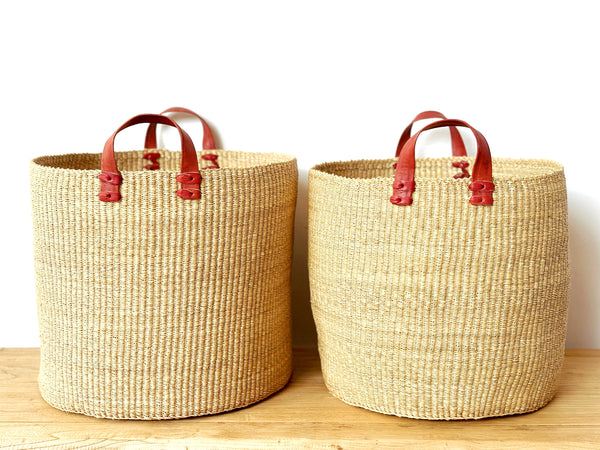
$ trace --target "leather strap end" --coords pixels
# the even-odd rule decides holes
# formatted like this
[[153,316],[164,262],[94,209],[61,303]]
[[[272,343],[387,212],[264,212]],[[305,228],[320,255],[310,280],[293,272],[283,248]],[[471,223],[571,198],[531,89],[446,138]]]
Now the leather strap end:
[[460,168],[461,172],[458,173],[453,176],[455,179],[465,178],[469,178],[470,176],[469,171],[468,173],[467,167],[469,167],[469,162],[467,161],[458,161],[452,163],[452,166],[456,168]]
[[119,192],[100,192],[99,194],[99,198],[101,201],[108,202],[118,202],[121,198],[121,196]]
[[122,182],[122,177],[120,174],[109,172],[104,171],[100,173],[99,178],[101,182],[101,183],[111,185],[120,185]]
[[183,185],[200,185],[202,178],[199,172],[185,172],[187,173],[182,173],[176,176],[177,181],[181,183],[183,188]]
[[213,162],[212,163],[212,165],[206,167],[206,169],[219,169],[220,167],[217,161],[218,157],[218,155],[214,154],[205,154],[201,156],[202,159]]
[[404,206],[412,204],[412,194],[415,189],[415,181],[395,181],[393,184],[393,193],[390,198],[390,202],[395,205]]
[[198,189],[186,188],[182,188],[177,191],[177,196],[183,199],[189,200],[198,199],[200,198],[200,190]]
[[151,163],[144,166],[144,169],[151,170],[159,170],[160,168],[160,164],[157,159],[160,159],[160,153],[154,153],[150,152],[143,155],[143,159],[149,160]]
[[120,200],[121,196],[119,191],[119,187],[122,182],[122,177],[120,174],[109,172],[100,172],[99,178],[101,183],[99,197],[100,200],[106,202],[116,202]]
[[472,195],[469,201],[471,205],[493,205],[493,192],[495,189],[494,183],[490,181],[473,181],[469,186],[469,190],[472,190]]
[[186,172],[179,174],[176,178],[179,183],[181,183],[181,189],[177,190],[177,194],[180,198],[188,200],[199,199],[200,197],[200,185],[202,178],[199,172]]
[[390,202],[395,205],[401,206],[405,206],[413,204],[412,203],[412,196],[397,192],[394,192],[392,196],[390,198]]

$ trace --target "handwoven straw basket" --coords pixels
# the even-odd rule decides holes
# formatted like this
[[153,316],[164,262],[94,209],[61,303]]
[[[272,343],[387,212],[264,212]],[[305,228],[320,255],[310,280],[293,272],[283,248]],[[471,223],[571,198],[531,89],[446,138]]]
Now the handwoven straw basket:
[[180,198],[179,167],[183,153],[154,149],[159,154],[160,170],[144,170],[146,151],[130,151],[115,154],[121,177],[120,201],[99,201],[101,154],[76,154],[38,157],[31,164],[35,265],[41,345],[40,389],[45,400],[55,408],[94,416],[124,419],[168,419],[217,413],[252,404],[283,388],[291,375],[290,274],[297,177],[296,158],[281,154],[210,150],[218,156],[219,170],[202,170],[199,199]]
[[[309,269],[313,312],[317,328],[321,361],[326,385],[333,394],[348,403],[387,414],[426,419],[470,419],[530,412],[544,406],[554,397],[563,357],[567,317],[569,273],[567,251],[567,205],[565,179],[562,166],[552,161],[493,158],[493,204],[470,204],[471,189],[482,188],[474,180],[453,177],[459,162],[466,160],[474,168],[474,158],[417,158],[413,201],[401,199],[410,195],[410,183],[394,181],[394,159],[335,162],[317,165],[309,172]],[[404,148],[398,170],[406,169]],[[464,126],[460,121],[442,121],[446,124]],[[411,138],[413,162],[416,137]]]

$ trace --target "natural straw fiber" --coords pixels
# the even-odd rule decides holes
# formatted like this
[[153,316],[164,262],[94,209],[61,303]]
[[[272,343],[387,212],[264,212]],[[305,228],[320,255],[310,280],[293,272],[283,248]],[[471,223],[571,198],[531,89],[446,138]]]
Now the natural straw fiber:
[[562,165],[546,160],[493,159],[494,203],[491,207],[469,205],[469,179],[454,179],[452,163],[466,158],[417,158],[413,203],[409,207],[390,204],[395,159],[324,163],[309,172],[309,268],[313,311],[318,333],[319,348],[326,385],[333,394],[348,403],[387,414],[426,419],[470,419],[530,412],[543,406],[554,397],[563,357],[567,318],[569,272],[567,250],[568,233],[566,188]]
[[289,155],[213,150],[204,153],[218,154],[220,170],[202,170],[201,199],[187,201],[176,196],[181,152],[154,150],[160,153],[160,171],[143,170],[145,150],[117,153],[117,161],[123,177],[121,202],[98,201],[101,154],[77,154],[39,157],[31,163],[35,266],[41,345],[40,389],[45,400],[55,408],[94,416],[125,419],[168,419],[217,413],[249,405],[272,394],[287,384],[291,371],[290,275],[297,178],[296,160]]

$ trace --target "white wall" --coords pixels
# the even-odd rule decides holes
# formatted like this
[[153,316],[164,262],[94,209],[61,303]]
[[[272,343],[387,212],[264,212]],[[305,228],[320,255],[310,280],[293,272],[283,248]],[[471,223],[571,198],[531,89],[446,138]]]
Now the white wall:
[[[2,131],[1,175],[0,346],[34,346],[38,344],[33,277],[28,175],[28,161],[37,155],[68,152],[100,152],[107,137],[130,116],[176,105],[187,106],[206,116],[226,149],[288,152],[297,155],[300,169],[294,284],[295,341],[299,346],[315,343],[309,307],[306,271],[306,175],[308,167],[325,160],[392,157],[401,130],[417,112],[431,108],[470,122],[486,135],[495,156],[557,159],[565,165],[569,190],[573,282],[567,346],[600,348],[600,197],[598,193],[598,136],[600,99],[599,32],[596,2],[513,1],[493,2],[470,1],[384,2],[273,1],[137,2],[105,0],[96,2],[3,2],[0,7],[0,112]],[[142,131],[138,129],[119,139],[121,149],[142,146]]]

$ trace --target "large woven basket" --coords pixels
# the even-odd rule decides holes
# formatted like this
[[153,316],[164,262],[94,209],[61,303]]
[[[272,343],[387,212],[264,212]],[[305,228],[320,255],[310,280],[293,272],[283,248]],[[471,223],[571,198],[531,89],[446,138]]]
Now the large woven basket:
[[[337,162],[320,164],[309,172],[309,269],[313,312],[318,332],[319,348],[325,382],[330,391],[345,402],[383,413],[426,419],[469,419],[531,412],[547,404],[554,397],[563,357],[567,318],[569,272],[567,250],[567,205],[565,179],[561,164],[546,160],[490,159],[485,139],[477,132],[479,162],[466,157],[417,159],[415,168],[414,146],[419,133],[406,144],[394,170],[395,159]],[[439,121],[424,129],[450,125],[467,126],[461,121]],[[473,168],[471,180],[456,171],[466,167]],[[488,164],[494,176],[487,179]],[[411,159],[414,178],[410,179]]]
[[[115,154],[123,183],[115,184],[115,176],[104,170],[105,162],[101,154],[76,154],[38,157],[31,164],[35,265],[41,345],[40,389],[45,400],[55,408],[94,416],[124,419],[168,419],[217,413],[252,404],[283,388],[291,375],[290,274],[297,181],[296,161],[291,155],[214,150],[200,152],[196,155],[218,155],[219,170],[200,170],[202,181],[194,189],[195,173],[178,175],[182,153],[156,149],[153,161],[160,163],[160,170],[145,170],[147,151],[130,151]],[[172,124],[149,114],[138,121]],[[189,156],[189,137],[181,132]]]

